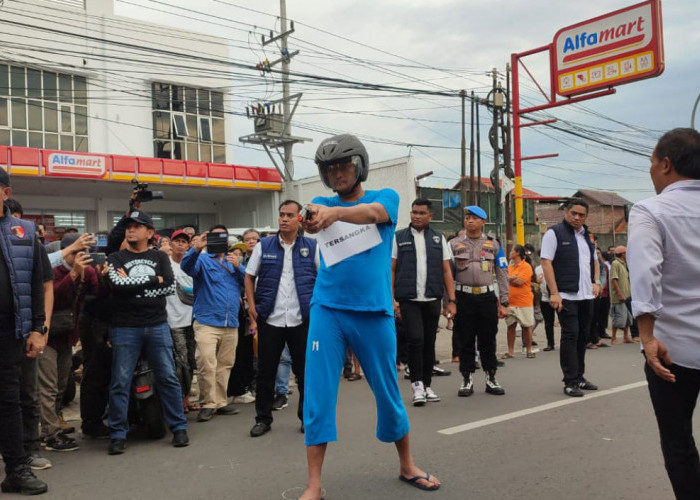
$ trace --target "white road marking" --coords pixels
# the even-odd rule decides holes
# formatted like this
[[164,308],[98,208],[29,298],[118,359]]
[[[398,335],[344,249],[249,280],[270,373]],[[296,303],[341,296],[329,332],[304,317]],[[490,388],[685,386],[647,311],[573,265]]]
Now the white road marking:
[[553,409],[573,404],[584,402],[594,398],[600,397],[646,386],[646,381],[637,382],[605,390],[592,392],[586,392],[586,396],[579,398],[566,397],[567,399],[562,400],[493,417],[440,430],[436,432],[446,435],[451,435],[515,419],[521,417]]

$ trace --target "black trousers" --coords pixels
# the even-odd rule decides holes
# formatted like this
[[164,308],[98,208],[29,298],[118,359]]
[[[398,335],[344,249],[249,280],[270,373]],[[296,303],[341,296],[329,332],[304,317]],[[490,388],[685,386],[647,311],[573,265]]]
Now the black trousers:
[[395,318],[395,324],[397,335],[397,364],[401,363],[405,365],[409,363],[408,346],[407,337],[408,335],[406,325],[403,320],[399,320],[398,318]]
[[632,309],[632,299],[633,298],[629,297],[625,300],[625,304],[628,309],[632,315],[633,319],[632,325],[630,327],[630,333],[633,338],[635,338],[639,337],[639,332],[636,319],[634,316]]
[[253,390],[253,384],[255,377],[254,350],[254,335],[246,335],[248,323],[247,315],[244,317],[239,316],[239,334],[234,365],[230,373],[227,391],[227,396],[239,396]]
[[38,389],[38,368],[37,359],[23,356],[21,363],[20,388],[20,400],[22,412],[23,432],[23,442],[24,452],[28,455],[40,451],[40,442],[39,425],[41,416]]
[[676,375],[676,383],[666,382],[656,375],[646,362],[645,371],[650,395],[656,416],[666,469],[676,497],[680,500],[696,500],[700,494],[700,460],[692,432],[693,426],[692,418],[700,389],[700,370],[682,367],[674,364],[668,368]]
[[7,474],[13,471],[26,460],[27,456],[23,447],[23,433],[22,414],[20,400],[20,385],[21,365],[24,354],[24,340],[14,338],[14,331],[10,334],[0,336],[0,452],[5,463],[5,470]]
[[258,360],[257,389],[255,405],[256,409],[256,422],[261,422],[269,425],[273,422],[272,411],[272,405],[274,397],[277,368],[286,342],[288,346],[292,360],[292,369],[297,378],[297,382],[299,393],[298,418],[303,421],[304,379],[306,346],[309,326],[308,320],[296,327],[277,327],[270,325],[259,317],[258,328]]
[[585,371],[585,355],[593,309],[593,299],[572,301],[568,300],[562,300],[562,309],[558,313],[561,329],[560,356],[560,364],[563,374],[563,380],[566,385],[579,382],[583,379]]
[[454,329],[460,337],[460,372],[464,375],[475,371],[475,354],[477,341],[483,370],[487,372],[495,371],[497,367],[496,350],[496,337],[498,330],[498,302],[494,293],[487,293],[478,295],[457,291],[456,295],[457,301],[457,312],[454,322]]
[[588,332],[588,342],[595,344],[600,341],[600,329],[599,325],[601,310],[603,305],[602,298],[595,298],[592,302],[592,312],[591,321]]
[[80,408],[83,431],[89,434],[97,427],[102,427],[107,405],[111,378],[112,350],[107,344],[108,334],[108,324],[91,315],[82,315],[79,322],[79,331],[83,354],[83,375],[80,390]]
[[554,329],[555,315],[555,310],[550,306],[549,302],[541,301],[540,306],[544,321],[545,332],[547,340],[547,346],[551,347],[555,347]]
[[401,315],[407,330],[408,362],[410,372],[411,382],[422,381],[425,387],[430,387],[432,379],[432,370],[435,360],[435,345],[437,330],[441,309],[441,301],[437,299],[423,302],[413,301],[403,301],[399,303]]

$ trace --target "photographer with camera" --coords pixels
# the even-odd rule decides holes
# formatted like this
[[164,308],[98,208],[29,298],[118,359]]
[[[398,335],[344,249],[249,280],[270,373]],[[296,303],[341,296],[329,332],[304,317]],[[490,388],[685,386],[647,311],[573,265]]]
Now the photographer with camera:
[[[97,293],[98,282],[96,270],[91,266],[92,260],[90,254],[82,250],[75,250],[63,257],[64,264],[54,267],[54,310],[52,316],[51,331],[46,348],[38,358],[38,378],[40,401],[42,438],[46,441],[46,451],[73,451],[79,448],[76,440],[62,433],[59,405],[69,377],[72,364],[72,348],[79,339],[77,323],[86,293]],[[61,249],[65,250],[81,237],[77,234],[68,234],[61,241]]]
[[239,312],[241,301],[241,292],[244,286],[245,268],[233,253],[228,253],[228,229],[222,225],[216,225],[208,232],[193,238],[193,245],[180,262],[180,269],[194,279],[194,298],[193,311],[195,319],[193,326],[195,332],[196,348],[197,377],[199,385],[201,410],[198,415],[198,422],[210,421],[214,414],[231,415],[239,412],[232,404],[227,406],[227,387],[231,370],[235,360],[236,347],[238,342]]

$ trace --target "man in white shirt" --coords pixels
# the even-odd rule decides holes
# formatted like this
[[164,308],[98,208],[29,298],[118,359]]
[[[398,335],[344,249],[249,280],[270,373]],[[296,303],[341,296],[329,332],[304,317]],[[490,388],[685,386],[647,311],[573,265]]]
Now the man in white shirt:
[[550,297],[550,306],[557,311],[561,326],[560,365],[563,373],[564,393],[572,397],[583,397],[583,390],[597,390],[597,386],[584,378],[586,346],[593,312],[593,299],[601,293],[599,269],[598,261],[595,257],[595,248],[585,223],[588,213],[588,204],[584,200],[574,198],[567,203],[564,210],[564,220],[547,231],[542,239],[541,252],[541,263]]
[[297,377],[299,393],[298,418],[303,422],[304,374],[310,303],[319,264],[318,248],[315,240],[299,235],[301,204],[292,200],[285,200],[279,207],[279,231],[276,235],[265,237],[254,248],[246,268],[245,287],[252,330],[258,328],[258,362],[256,408],[256,423],[250,431],[251,437],[260,437],[271,429],[275,380],[280,357],[286,343],[289,347],[292,360],[292,369]]
[[188,399],[194,372],[196,368],[195,351],[196,346],[194,332],[192,325],[192,305],[184,302],[181,297],[183,287],[193,288],[192,278],[184,273],[179,267],[183,257],[190,247],[190,237],[188,233],[181,229],[173,232],[169,246],[169,256],[178,293],[166,297],[166,303],[167,319],[173,339],[174,353],[177,374],[181,385],[183,397],[183,405],[186,412],[196,407],[191,405]]
[[431,201],[424,199],[417,199],[411,204],[411,226],[395,233],[392,251],[392,279],[394,294],[394,310],[397,317],[403,319],[407,329],[410,375],[414,394],[413,399],[413,406],[422,406],[429,402],[438,402],[441,398],[431,389],[432,369],[435,359],[435,343],[439,317],[441,312],[441,299],[447,289],[448,306],[445,312],[448,319],[456,315],[456,303],[453,278],[450,265],[451,253],[443,235],[428,226],[433,217]]
[[692,431],[694,410],[700,390],[700,244],[697,231],[700,226],[700,134],[691,128],[677,128],[661,136],[651,157],[650,174],[657,196],[635,204],[630,213],[627,261],[630,273],[633,314],[637,319],[644,354],[646,358],[645,370],[651,399],[657,419],[666,469],[677,499],[696,499],[700,493],[700,462]]

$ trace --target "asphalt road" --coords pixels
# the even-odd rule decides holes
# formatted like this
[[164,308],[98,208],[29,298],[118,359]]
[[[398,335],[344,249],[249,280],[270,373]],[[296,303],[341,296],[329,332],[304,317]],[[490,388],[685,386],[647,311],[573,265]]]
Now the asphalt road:
[[[476,393],[471,398],[457,398],[459,380],[455,364],[442,362],[442,366],[453,369],[453,376],[435,378],[433,387],[443,400],[420,408],[410,407],[410,383],[399,377],[411,424],[411,445],[417,464],[439,477],[444,486],[435,493],[422,492],[397,480],[398,463],[393,445],[378,442],[374,437],[375,409],[367,383],[342,381],[338,408],[339,442],[330,444],[323,473],[327,499],[512,499],[661,499],[674,498],[662,462],[656,425],[642,372],[642,358],[635,344],[588,351],[586,376],[601,388],[580,399],[563,395],[557,352],[540,352],[534,360],[519,355],[497,373],[507,395],[494,396],[483,393],[483,374],[477,373]],[[45,452],[55,467],[37,474],[51,487],[45,498],[68,499],[295,499],[306,479],[305,450],[295,413],[296,390],[287,409],[276,413],[272,431],[257,439],[247,435],[254,422],[254,405],[242,405],[239,416],[218,416],[208,423],[196,423],[190,414],[190,447],[174,450],[166,438],[156,442],[133,437],[123,456],[107,456],[105,441],[80,441],[81,449],[70,453]],[[449,332],[441,331],[437,350],[442,359],[449,357]]]

